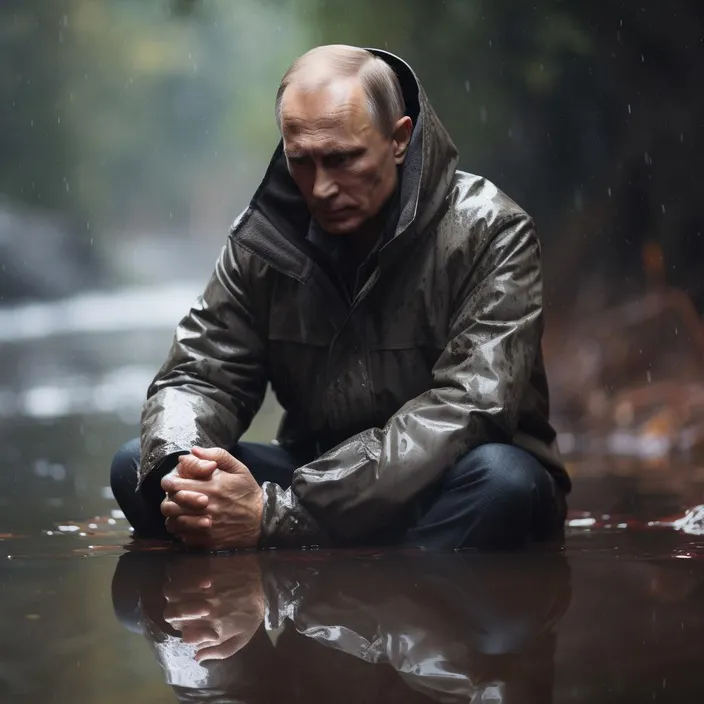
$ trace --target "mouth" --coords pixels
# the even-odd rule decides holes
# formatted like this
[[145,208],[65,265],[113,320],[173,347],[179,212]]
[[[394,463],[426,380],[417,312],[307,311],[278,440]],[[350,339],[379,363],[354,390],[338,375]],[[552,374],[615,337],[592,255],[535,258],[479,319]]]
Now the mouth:
[[347,207],[335,210],[320,211],[319,214],[323,219],[328,220],[338,220],[346,218],[352,212],[352,208]]

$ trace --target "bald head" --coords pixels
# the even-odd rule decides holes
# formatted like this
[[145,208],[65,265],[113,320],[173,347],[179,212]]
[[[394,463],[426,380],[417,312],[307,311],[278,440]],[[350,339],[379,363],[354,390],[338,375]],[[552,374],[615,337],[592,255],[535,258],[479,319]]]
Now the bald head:
[[313,93],[326,90],[338,93],[349,89],[350,81],[358,81],[366,98],[366,104],[374,126],[386,137],[390,137],[398,120],[405,114],[405,106],[402,93],[398,79],[392,68],[380,58],[365,50],[347,45],[328,45],[314,48],[295,61],[283,77],[276,96],[276,120],[281,131],[282,105],[285,92],[290,86],[298,91]]

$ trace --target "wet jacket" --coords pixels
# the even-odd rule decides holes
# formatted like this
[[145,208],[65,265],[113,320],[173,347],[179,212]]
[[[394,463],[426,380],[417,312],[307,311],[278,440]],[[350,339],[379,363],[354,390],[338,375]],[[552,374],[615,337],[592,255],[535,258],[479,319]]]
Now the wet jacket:
[[399,76],[414,130],[401,176],[396,228],[367,263],[368,277],[348,296],[308,237],[310,216],[287,170],[281,143],[249,207],[235,222],[204,293],[180,323],[168,358],[148,391],[142,417],[142,454],[140,481],[174,453],[188,451],[194,444],[233,448],[262,404],[268,381],[285,412],[277,442],[304,459],[287,491],[272,483],[264,483],[263,543],[276,546],[360,541],[397,519],[420,492],[439,480],[445,469],[474,447],[491,442],[512,443],[534,454],[551,472],[562,491],[569,491],[569,480],[561,462],[549,418],[549,396],[541,349],[543,320],[540,248],[532,219],[487,179],[457,170],[457,151],[410,68],[391,54],[376,52],[391,64]]

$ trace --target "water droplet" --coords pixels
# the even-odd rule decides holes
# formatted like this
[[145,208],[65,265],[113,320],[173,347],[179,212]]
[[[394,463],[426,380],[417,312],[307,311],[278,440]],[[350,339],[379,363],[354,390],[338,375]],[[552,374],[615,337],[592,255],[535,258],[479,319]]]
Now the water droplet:
[[628,113],[630,114],[632,113],[631,104],[628,104]]
[[581,211],[583,207],[583,198],[581,190],[577,189],[574,193],[573,198],[574,206],[577,211]]

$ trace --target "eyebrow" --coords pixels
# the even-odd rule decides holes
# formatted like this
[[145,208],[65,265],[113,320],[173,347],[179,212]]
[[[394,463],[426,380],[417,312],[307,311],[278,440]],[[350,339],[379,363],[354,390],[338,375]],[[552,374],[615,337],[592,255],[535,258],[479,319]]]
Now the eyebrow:
[[[358,146],[345,148],[338,148],[320,152],[320,156],[323,158],[337,157],[342,156],[357,156],[362,154],[366,151],[364,147]],[[301,157],[306,155],[306,152],[293,149],[290,151],[284,151],[286,158],[291,159],[301,158]]]

